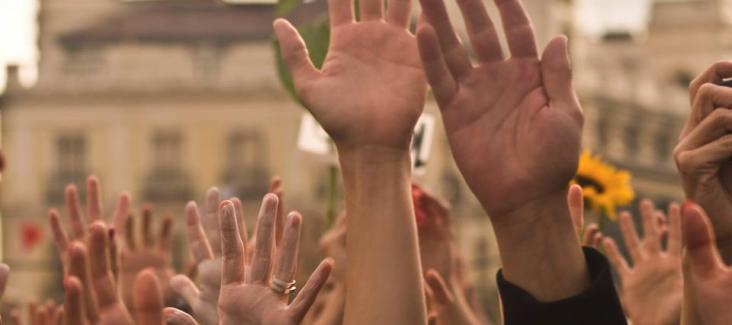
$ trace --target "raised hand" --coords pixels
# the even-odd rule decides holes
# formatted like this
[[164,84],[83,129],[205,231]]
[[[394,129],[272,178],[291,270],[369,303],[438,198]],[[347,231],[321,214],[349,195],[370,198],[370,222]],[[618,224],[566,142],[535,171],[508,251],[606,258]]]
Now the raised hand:
[[[583,120],[581,108],[572,87],[566,37],[556,37],[546,47],[540,59],[529,18],[519,0],[496,0],[503,24],[511,57],[505,60],[497,33],[482,1],[476,0],[458,1],[472,46],[477,56],[478,64],[473,65],[453,30],[444,3],[439,0],[422,0],[422,6],[427,24],[420,26],[417,33],[420,54],[426,74],[440,109],[453,155],[462,175],[492,220],[503,264],[502,275],[510,282],[522,288],[541,301],[559,300],[582,292],[589,285],[587,268],[566,201],[567,187],[577,169]],[[536,269],[546,270],[540,274],[530,271]]]
[[[218,311],[221,325],[238,324],[299,324],[314,301],[319,291],[326,281],[332,268],[332,262],[328,260],[322,262],[292,302],[288,303],[288,295],[294,288],[293,280],[295,275],[302,218],[298,213],[292,213],[288,216],[280,248],[274,253],[274,232],[276,221],[277,197],[269,193],[263,200],[258,218],[257,241],[251,264],[247,264],[245,257],[247,253],[237,225],[235,208],[231,201],[224,201],[220,208],[220,233],[223,263]],[[273,263],[275,253],[277,263]]]
[[[86,221],[81,206],[78,195],[78,191],[74,185],[68,185],[65,190],[65,203],[67,212],[69,216],[69,220],[71,231],[69,235],[66,234],[61,223],[59,212],[53,208],[49,212],[49,220],[55,243],[61,257],[65,272],[68,273],[69,264],[68,259],[70,243],[74,241],[79,241],[88,245],[88,233],[87,226],[93,222],[102,220],[102,215],[101,188],[99,180],[96,176],[90,176],[87,180],[87,214],[90,219],[89,223]],[[113,219],[116,220],[121,218],[129,213],[130,196],[126,193],[122,193],[119,198],[114,212]]]
[[[197,285],[185,275],[176,275],[171,280],[171,288],[183,297],[193,310],[195,318],[201,325],[218,325],[219,321],[217,309],[221,283],[222,265],[222,257],[220,245],[216,244],[220,241],[218,214],[218,207],[220,203],[220,196],[218,188],[210,188],[207,193],[204,216],[202,222],[195,202],[189,202],[186,208],[186,212],[189,245],[197,266]],[[240,200],[232,199],[234,205],[241,238],[246,242],[247,234]],[[214,253],[211,243],[218,247]],[[171,310],[170,315],[176,315]]]
[[630,254],[633,264],[629,264],[621,254],[616,244],[612,238],[605,238],[603,244],[612,264],[619,274],[621,281],[621,301],[628,316],[634,324],[679,324],[681,311],[683,292],[683,283],[681,257],[682,246],[681,239],[681,219],[679,206],[675,204],[671,205],[668,211],[669,225],[667,246],[665,250],[662,245],[662,234],[657,221],[661,212],[656,210],[650,201],[646,200],[641,203],[641,214],[643,218],[643,238],[639,239],[631,216],[628,212],[620,214],[620,229],[626,246]]
[[[414,127],[423,109],[427,87],[415,38],[408,29],[411,19],[411,0],[390,0],[384,14],[384,0],[359,0],[360,21],[354,21],[353,0],[329,0],[330,28],[330,44],[328,54],[321,69],[316,69],[309,58],[305,45],[292,25],[283,19],[275,21],[274,28],[281,45],[284,59],[293,77],[295,88],[301,100],[335,142],[338,152],[345,189],[348,234],[347,251],[349,262],[346,275],[346,291],[345,324],[426,324],[423,286],[413,208],[409,193],[411,173],[409,148]],[[373,283],[389,283],[394,285],[373,287]],[[380,234],[380,240],[374,242],[372,234]],[[381,265],[401,265],[397,269]]]
[[123,299],[128,306],[132,305],[133,284],[136,280],[139,273],[144,269],[151,268],[156,271],[166,293],[170,279],[173,275],[172,260],[169,244],[173,223],[172,218],[164,217],[160,225],[158,234],[154,234],[153,225],[153,215],[151,206],[147,205],[142,208],[142,217],[140,231],[136,231],[135,223],[141,220],[130,214],[118,215],[121,220],[114,219],[116,224],[124,225],[118,230],[119,264],[119,276]]
[[690,96],[692,110],[680,137],[679,143],[674,151],[674,158],[681,177],[686,196],[706,210],[714,227],[717,243],[726,261],[732,259],[732,199],[730,195],[732,188],[732,165],[729,160],[732,154],[729,149],[732,144],[732,137],[728,133],[728,126],[732,120],[732,88],[720,85],[725,78],[732,77],[732,61],[724,61],[715,64],[695,79],[690,86]]
[[274,25],[277,36],[281,44],[285,60],[293,76],[295,87],[300,98],[337,144],[340,150],[358,146],[373,146],[379,148],[408,148],[415,123],[422,111],[426,93],[426,83],[419,59],[415,38],[409,31],[411,0],[390,1],[385,20],[382,0],[360,0],[361,21],[355,22],[353,12],[353,0],[329,0],[329,7],[331,28],[330,47],[322,69],[318,70],[310,62],[305,45],[293,27],[286,20],[277,20]]
[[547,45],[540,60],[530,22],[519,0],[496,0],[504,26],[511,57],[504,59],[498,36],[482,2],[478,0],[458,1],[464,17],[471,43],[477,55],[479,65],[473,66],[453,30],[444,5],[441,1],[423,0],[422,5],[429,24],[419,28],[418,34],[420,52],[427,76],[440,108],[452,151],[460,171],[491,217],[497,219],[531,202],[565,193],[567,184],[575,174],[579,155],[581,130],[583,121],[581,109],[572,87],[566,36],[556,37]]
[[715,243],[713,230],[709,220],[701,208],[692,204],[685,204],[683,211],[683,228],[685,249],[684,260],[684,308],[682,316],[682,324],[688,324],[719,325],[732,323],[732,311],[729,307],[729,302],[732,297],[732,270],[724,264],[718,251]]
[[79,242],[72,243],[70,247],[70,257],[69,276],[65,281],[66,297],[64,318],[66,324],[113,324],[117,325],[134,324],[124,304],[119,300],[116,282],[112,271],[109,242],[114,239],[109,237],[109,232],[104,224],[98,221],[89,227],[89,249],[83,244]]

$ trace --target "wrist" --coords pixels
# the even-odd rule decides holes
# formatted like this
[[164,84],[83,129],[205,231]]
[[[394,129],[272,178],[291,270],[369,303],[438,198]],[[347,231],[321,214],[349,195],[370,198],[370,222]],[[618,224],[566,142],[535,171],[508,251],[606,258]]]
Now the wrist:
[[563,190],[531,201],[494,220],[493,226],[496,236],[503,265],[503,274],[506,280],[524,289],[541,301],[554,301],[581,294],[589,285],[589,276],[585,259],[572,222],[565,199],[566,194]]

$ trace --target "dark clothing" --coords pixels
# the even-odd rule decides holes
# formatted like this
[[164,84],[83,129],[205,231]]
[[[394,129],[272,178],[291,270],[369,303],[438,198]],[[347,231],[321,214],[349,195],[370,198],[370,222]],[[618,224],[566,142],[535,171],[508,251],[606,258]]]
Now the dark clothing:
[[505,280],[500,270],[497,275],[497,282],[503,306],[503,312],[506,325],[513,325],[536,324],[579,325],[590,324],[594,325],[627,324],[621,305],[614,286],[609,264],[606,258],[599,252],[591,248],[583,248],[591,280],[590,287],[584,292],[576,296],[553,302],[540,302],[523,289]]

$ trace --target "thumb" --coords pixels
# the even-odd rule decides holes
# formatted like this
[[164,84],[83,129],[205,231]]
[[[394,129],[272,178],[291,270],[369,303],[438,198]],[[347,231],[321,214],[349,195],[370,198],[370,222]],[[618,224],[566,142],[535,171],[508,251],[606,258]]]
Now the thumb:
[[273,25],[275,32],[281,48],[282,56],[292,75],[296,89],[299,89],[304,83],[317,77],[319,73],[312,63],[309,57],[308,51],[303,40],[293,25],[284,19],[276,19]]
[[180,310],[170,307],[166,307],[163,311],[164,320],[166,325],[199,325],[192,316]]
[[690,273],[695,276],[708,277],[713,273],[721,269],[722,263],[719,257],[709,221],[703,211],[697,206],[688,202],[684,204],[683,213],[683,234],[687,253],[685,257],[689,266]]
[[173,290],[184,299],[189,306],[194,306],[199,298],[200,292],[196,286],[191,280],[190,278],[184,275],[175,275],[172,279],[171,277],[170,285]]
[[576,98],[572,86],[572,73],[568,50],[568,39],[564,36],[559,36],[552,39],[547,45],[542,55],[541,64],[543,82],[547,95],[552,102],[557,102],[567,104],[576,102]]

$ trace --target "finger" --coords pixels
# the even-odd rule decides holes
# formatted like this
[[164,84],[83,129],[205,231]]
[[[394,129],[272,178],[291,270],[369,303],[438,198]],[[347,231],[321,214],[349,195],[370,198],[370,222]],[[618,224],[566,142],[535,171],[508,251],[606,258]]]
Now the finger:
[[443,1],[429,0],[420,0],[424,14],[428,22],[434,29],[440,44],[441,51],[447,65],[454,79],[459,80],[468,73],[472,69],[472,65],[459,39],[452,26]]
[[221,203],[221,208],[219,208],[221,248],[223,259],[221,285],[234,284],[243,282],[244,278],[244,265],[243,246],[237,226],[234,206],[230,201],[226,200]]
[[60,218],[58,212],[54,209],[49,210],[49,221],[56,246],[58,249],[60,254],[63,256],[68,248],[68,239],[66,235],[60,222]]
[[81,281],[83,291],[82,296],[87,317],[90,321],[94,322],[98,320],[97,305],[93,292],[91,276],[90,272],[89,255],[85,246],[78,242],[73,242],[70,247],[70,260],[69,275],[76,277]]
[[97,176],[92,175],[88,177],[87,182],[87,213],[91,220],[92,221],[101,220],[102,215],[101,189],[99,180]]
[[172,216],[168,215],[164,217],[160,230],[158,244],[159,248],[163,251],[168,251],[170,247],[172,233],[173,225],[173,221]]
[[256,246],[254,250],[254,254],[250,272],[248,272],[248,276],[247,283],[253,283],[268,284],[272,263],[272,253],[274,230],[276,220],[276,209],[278,202],[277,196],[268,193],[264,198],[261,205],[258,217],[256,239]]
[[285,224],[284,207],[282,181],[278,176],[274,176],[270,183],[270,188],[269,193],[275,194],[278,199],[277,214],[275,232],[275,239],[276,247],[280,247],[279,246],[281,242]]
[[221,255],[221,250],[219,230],[219,212],[218,212],[220,201],[220,193],[218,188],[212,187],[207,191],[206,198],[205,210],[202,221],[201,220],[206,236],[211,244],[211,249],[215,257]]
[[412,5],[412,0],[392,0],[387,2],[388,7],[387,10],[387,22],[401,28],[407,28],[409,24],[412,11],[411,9]]
[[165,325],[199,325],[192,316],[182,311],[175,308],[170,307],[166,307],[163,311],[163,315],[165,320]]
[[[315,79],[319,76],[319,72],[313,65],[303,40],[297,31],[287,20],[281,19],[276,19],[273,25],[275,32],[281,48],[283,58],[290,72],[291,72],[296,89],[301,89],[303,85]],[[337,1],[349,1],[347,0],[334,0]]]
[[657,211],[653,203],[649,200],[642,200],[640,209],[643,222],[644,238],[644,247],[651,253],[656,253],[660,251],[660,239],[657,222]]
[[277,269],[275,274],[275,278],[288,283],[294,279],[299,255],[299,244],[301,232],[302,217],[298,212],[293,212],[288,215],[286,227],[282,243],[278,251]]
[[241,201],[237,198],[233,198],[229,200],[234,204],[236,215],[237,223],[240,234],[241,239],[244,244],[244,252],[245,264],[249,259],[249,254],[246,243],[248,242],[248,232],[244,215],[244,213]]
[[436,100],[440,108],[446,107],[455,95],[457,91],[457,84],[450,73],[441,49],[437,35],[432,26],[425,24],[418,29],[417,36],[419,51],[425,73],[433,92]]
[[56,325],[62,325],[63,323],[64,315],[64,311],[63,306],[59,306],[55,308],[53,316],[53,320],[51,324]]
[[72,232],[72,239],[79,239],[84,237],[85,230],[83,218],[81,214],[81,206],[79,201],[77,189],[74,185],[68,185],[65,190],[65,203],[67,211],[69,215]]
[[93,286],[97,299],[98,306],[102,310],[117,303],[118,297],[115,283],[111,269],[111,264],[109,252],[109,233],[105,225],[101,222],[95,222],[90,227],[90,258],[91,274],[93,281]]
[[20,314],[18,310],[13,310],[11,313],[11,324],[14,325],[23,325],[22,323]]
[[384,2],[380,0],[358,0],[359,5],[360,21],[368,21],[381,20],[384,16],[383,11],[384,13]]
[[604,237],[602,233],[601,232],[597,232],[594,236],[592,240],[592,247],[599,249],[603,240]]
[[697,96],[692,99],[692,111],[681,134],[682,138],[694,129],[714,111],[718,108],[732,108],[732,88],[727,87],[710,83],[708,83],[701,86],[698,91]]
[[199,301],[200,292],[196,285],[186,276],[182,275],[176,275],[171,278],[170,285],[173,290],[184,299],[189,306],[193,306]]
[[134,214],[130,214],[127,218],[124,228],[125,243],[128,249],[133,251],[136,249],[135,230],[135,220],[136,218]]
[[213,252],[204,232],[204,230],[200,222],[197,205],[194,201],[190,201],[186,206],[185,213],[186,213],[187,233],[190,249],[197,263],[213,258]]
[[109,252],[110,266],[112,274],[115,280],[118,279],[119,269],[118,251],[116,237],[116,232],[114,228],[108,229],[109,247]]
[[134,283],[133,303],[135,312],[134,313],[137,325],[159,325],[163,323],[163,318],[162,313],[163,307],[163,302],[162,289],[153,269],[147,269],[139,273]]
[[536,44],[533,31],[530,20],[520,1],[518,0],[495,0],[498,9],[502,20],[507,41],[512,57],[519,58],[534,58],[538,57]]
[[610,237],[606,237],[602,242],[605,251],[608,256],[610,261],[614,268],[618,271],[621,276],[623,276],[629,271],[629,267],[627,262],[620,252],[614,240]]
[[687,203],[683,209],[683,218],[682,224],[684,240],[686,244],[686,256],[691,274],[702,278],[711,278],[715,273],[723,269],[723,264],[717,250],[710,222],[704,213],[698,206]]
[[567,198],[570,215],[572,219],[575,226],[576,233],[580,234],[583,228],[584,216],[584,205],[583,192],[581,186],[574,184],[570,186]]
[[498,35],[495,27],[487,12],[485,5],[482,0],[466,0],[464,1],[457,1],[464,19],[469,38],[479,62],[485,64],[503,60],[503,55]]
[[642,259],[642,253],[639,246],[639,240],[637,232],[634,223],[632,215],[627,212],[621,212],[619,221],[620,229],[626,247],[634,263],[636,263]]
[[289,310],[293,317],[296,323],[300,323],[312,305],[321,289],[326,282],[333,268],[333,259],[327,258],[318,266],[299,293],[295,298],[289,308]]
[[558,106],[573,110],[573,112],[580,107],[577,103],[577,99],[572,84],[572,74],[568,51],[568,39],[564,36],[558,36],[551,40],[544,50],[541,61],[543,84],[550,102],[563,104]]
[[0,299],[3,296],[7,285],[9,276],[10,270],[9,266],[5,264],[0,264]]
[[48,321],[47,317],[47,313],[48,311],[46,306],[42,305],[41,304],[36,311],[35,320],[36,323],[40,325],[46,325],[47,321]]
[[676,163],[678,168],[682,175],[690,175],[706,177],[713,176],[717,173],[721,164],[732,156],[732,134],[722,136],[718,139],[711,142],[696,149],[685,151],[676,156]]
[[113,227],[122,237],[119,238],[124,238],[124,235],[126,220],[130,213],[130,205],[131,197],[128,192],[124,192],[119,196],[113,215]]
[[440,305],[447,306],[452,305],[454,298],[447,285],[441,275],[435,270],[429,270],[426,275],[426,281],[432,292],[435,299]]
[[597,225],[593,223],[588,225],[584,232],[583,236],[582,243],[583,246],[592,247],[593,243],[593,240],[595,236],[599,231],[599,229]]
[[667,249],[669,254],[676,256],[681,256],[682,248],[681,221],[681,217],[680,208],[678,204],[672,203],[669,208],[669,223]]
[[144,204],[142,211],[142,231],[143,243],[145,247],[153,247],[154,243],[154,240],[152,226],[152,206],[148,204]]
[[680,141],[677,151],[683,151],[697,148],[716,140],[732,131],[732,111],[725,109],[717,109],[710,113],[709,116],[704,119]]
[[71,276],[64,280],[65,297],[64,308],[64,325],[72,325],[87,324],[84,318],[86,313],[85,310],[84,301],[82,297],[82,292],[83,288],[81,282],[78,278]]
[[689,86],[690,98],[692,100],[697,97],[697,93],[701,87],[705,84],[710,83],[715,84],[719,84],[727,78],[732,77],[732,61],[719,61],[711,66],[705,71],[691,82]]
[[331,31],[337,27],[346,24],[354,22],[353,0],[329,0],[328,3],[330,22]]

